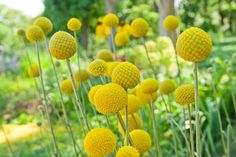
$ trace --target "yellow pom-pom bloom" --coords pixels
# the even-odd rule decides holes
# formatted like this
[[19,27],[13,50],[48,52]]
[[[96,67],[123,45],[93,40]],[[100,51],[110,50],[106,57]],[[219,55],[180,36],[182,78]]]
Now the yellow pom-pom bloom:
[[115,149],[117,141],[116,142],[116,138],[113,132],[110,130],[106,128],[95,128],[88,132],[86,136],[85,135],[84,143],[84,147],[87,153],[92,157],[102,157],[110,153]]
[[74,74],[74,78],[76,82],[78,82],[82,81],[83,82],[89,79],[89,74],[87,70],[81,69],[79,70],[77,70]]
[[190,84],[184,84],[186,85],[182,85],[176,89],[174,93],[175,97],[175,101],[180,104],[185,105],[193,103],[195,99],[194,92],[194,85]]
[[36,19],[34,23],[36,25],[40,27],[43,31],[45,35],[46,35],[52,31],[53,27],[53,25],[51,21],[46,17],[40,17]]
[[146,104],[150,104],[156,101],[158,97],[157,92],[151,93],[143,93],[140,87],[138,88],[137,88],[136,92],[136,96],[140,99],[142,103]]
[[32,64],[28,69],[28,75],[31,77],[38,77],[40,74],[40,70],[38,65],[36,64]]
[[150,93],[148,94],[156,92],[158,90],[159,86],[159,85],[157,80],[152,78],[147,78],[149,79],[146,79],[141,82],[141,86],[140,87],[143,93]]
[[18,29],[16,33],[17,35],[21,37],[25,37],[25,31],[22,29]]
[[97,90],[94,97],[94,103],[96,107],[97,111],[103,114],[107,114],[116,113],[123,109],[127,103],[128,99],[126,91],[120,86],[114,83],[111,83],[104,85]]
[[166,17],[163,22],[163,25],[166,30],[171,31],[175,30],[179,25],[179,21],[178,18],[172,15],[170,15]]
[[[133,114],[134,117],[131,116],[133,115],[128,115],[128,123],[129,125],[128,132],[130,132],[135,129],[140,129],[142,128],[142,124],[141,119],[138,115],[139,114]],[[120,123],[118,123],[118,127],[119,131],[123,136],[125,132],[124,131]],[[122,116],[123,121],[126,122],[126,116],[124,116],[126,115]]]
[[160,83],[159,88],[161,94],[168,94],[172,93],[175,89],[175,85],[173,81],[169,79],[166,79]]
[[[142,103],[141,101],[137,96],[129,94],[128,97],[128,114],[132,114],[138,111]],[[125,114],[125,109],[123,109],[119,112],[123,115]]]
[[137,149],[131,146],[124,146],[120,148],[119,149],[116,154],[116,157],[139,157],[139,153],[138,153]]
[[129,35],[125,32],[119,32],[121,33],[117,33],[115,37],[115,44],[118,46],[123,46],[128,44],[130,40],[129,39]]
[[34,25],[34,26],[29,27],[26,31],[26,38],[30,41],[38,41],[42,40],[44,36],[44,32],[42,30],[39,26]]
[[130,135],[132,140],[134,144],[134,147],[138,150],[139,154],[140,152],[141,154],[146,152],[151,148],[152,144],[151,138],[149,134],[146,131],[138,129],[136,129],[132,131],[131,130]]
[[93,86],[90,90],[88,94],[89,101],[93,104],[94,104],[94,97],[97,91],[101,86],[102,88],[102,85],[95,85],[97,86]]
[[142,18],[137,18],[133,20],[131,24],[131,31],[133,36],[136,37],[142,37],[146,35],[149,29],[149,25],[146,20],[145,20]]
[[106,76],[111,77],[112,75],[112,73],[116,66],[119,65],[120,62],[107,62],[107,65]]
[[131,33],[131,26],[128,24],[124,24],[117,29],[117,33],[124,32],[126,32],[128,36],[129,35],[130,37]]
[[111,31],[110,33],[110,28],[104,25],[105,24],[101,24],[97,26],[96,29],[96,37],[99,38],[105,37],[109,35],[110,35]]
[[100,59],[97,59],[95,60],[89,64],[89,72],[94,76],[100,76],[104,74],[105,74],[107,66],[105,61],[104,61]]
[[98,52],[96,56],[96,59],[100,59],[105,61],[108,62],[113,61],[114,60],[112,54],[109,50],[102,50]]
[[[70,94],[74,92],[73,91],[72,81],[68,79],[66,79],[62,81],[60,85],[60,88],[62,92],[66,94]],[[76,84],[76,88],[78,88],[78,84]]]
[[70,18],[68,22],[67,23],[67,28],[72,31],[75,31],[80,30],[81,26],[82,25],[80,20],[76,18]]
[[73,36],[66,32],[62,31],[58,31],[52,36],[49,43],[49,47],[50,51],[55,58],[58,59],[67,59],[74,55],[76,52],[77,45],[76,41]]
[[211,38],[206,32],[199,28],[195,27],[191,27],[187,29],[182,33],[179,36],[176,43],[176,50],[179,56],[183,58],[184,60],[192,62],[197,62],[201,61],[205,59],[210,55],[212,48],[212,42]]
[[138,83],[140,79],[140,74],[138,69],[134,64],[127,62],[123,62],[116,66],[112,73],[112,82],[120,85],[124,88],[126,89],[135,87]]
[[118,17],[114,14],[110,13],[111,14],[107,14],[104,18],[103,21],[106,26],[110,27],[114,27],[118,25],[119,21]]

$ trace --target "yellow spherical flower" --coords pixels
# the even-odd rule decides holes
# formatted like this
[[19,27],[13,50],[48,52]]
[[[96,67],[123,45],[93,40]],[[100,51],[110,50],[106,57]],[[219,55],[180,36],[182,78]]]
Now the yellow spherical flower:
[[[141,101],[140,100],[137,96],[129,94],[128,97],[128,114],[132,114],[138,111],[141,105]],[[125,110],[126,109],[123,109],[119,112],[124,115],[126,113]]]
[[166,17],[163,22],[163,25],[166,30],[171,31],[175,30],[179,25],[179,21],[178,18],[172,15],[170,15]]
[[124,32],[128,33],[127,34],[127,35],[131,35],[131,26],[130,25],[126,23],[127,24],[124,24],[117,29],[117,33]]
[[119,65],[120,62],[107,62],[107,65],[106,76],[111,77],[112,75],[112,73],[116,66]]
[[67,28],[72,31],[75,31],[80,30],[81,26],[82,25],[80,20],[76,18],[70,18],[68,22],[67,23]]
[[156,101],[158,97],[157,92],[151,93],[143,93],[140,87],[136,89],[136,96],[140,99],[142,103],[146,104],[150,104]]
[[[66,94],[70,94],[73,93],[73,89],[72,82],[70,79],[66,79],[62,81],[60,85],[60,88],[62,92]],[[78,88],[78,84],[76,84],[76,88]]]
[[193,103],[195,99],[194,92],[194,85],[190,84],[184,84],[186,85],[182,85],[177,88],[174,93],[175,97],[175,101],[180,104],[185,105]]
[[103,21],[106,26],[110,27],[114,27],[118,25],[119,21],[118,17],[114,14],[110,13],[111,14],[107,14],[104,18]]
[[201,61],[205,59],[210,55],[212,48],[212,41],[210,36],[203,30],[199,28],[195,27],[191,27],[187,29],[182,33],[179,36],[176,43],[176,50],[179,56],[183,58],[184,60],[192,62],[197,62]]
[[104,74],[105,74],[107,66],[105,61],[104,61],[100,59],[97,59],[95,60],[89,64],[89,72],[94,76],[100,76]]
[[49,45],[50,52],[51,52],[53,56],[57,59],[67,59],[74,55],[76,53],[77,45],[76,41],[73,36],[66,32],[62,31],[59,31],[54,34],[53,35],[50,40]]
[[102,157],[114,151],[117,142],[114,133],[110,130],[106,128],[95,128],[88,132],[86,136],[85,135],[84,143],[84,147],[87,153],[92,157]]
[[175,85],[173,81],[169,79],[165,79],[165,80],[161,82],[159,86],[160,92],[162,94],[167,94],[172,93],[175,89]]
[[111,31],[110,33],[110,28],[106,26],[103,24],[99,24],[96,28],[96,37],[99,38],[105,37],[109,35],[110,35]]
[[131,130],[130,135],[132,140],[134,144],[134,147],[138,150],[139,154],[140,152],[141,154],[146,152],[151,148],[152,144],[151,138],[149,134],[146,131],[138,129],[136,129],[132,131]]
[[42,40],[44,36],[44,32],[42,30],[39,26],[34,25],[34,26],[29,27],[26,31],[26,38],[30,41],[38,41]]
[[83,82],[89,79],[89,74],[87,70],[81,69],[79,70],[77,70],[74,74],[74,78],[76,82],[78,82],[83,81]]
[[[133,118],[132,115],[128,115],[128,121],[129,127],[128,131],[130,132],[135,129],[140,129],[142,128],[142,124],[141,119],[138,114],[133,114]],[[118,127],[119,131],[123,136],[125,132],[124,131],[120,123],[118,123]],[[123,121],[126,122],[126,116],[124,116],[126,115],[122,116]]]
[[137,18],[133,20],[131,24],[131,31],[133,36],[136,37],[142,37],[146,35],[149,29],[149,25],[146,20],[145,20],[142,18]]
[[93,86],[90,90],[88,94],[89,101],[93,104],[94,104],[94,97],[97,91],[101,86],[102,88],[102,85],[95,85],[97,86]]
[[96,107],[97,111],[103,114],[107,114],[116,113],[123,109],[127,103],[128,99],[126,91],[120,86],[114,83],[111,83],[104,85],[97,90],[94,97],[94,103]]
[[152,78],[147,78],[149,79],[146,79],[141,82],[141,86],[140,87],[143,93],[150,93],[148,94],[156,92],[158,90],[159,86],[159,85],[157,80]]
[[36,19],[34,23],[36,25],[40,27],[43,31],[45,35],[46,35],[52,31],[53,27],[53,25],[51,21],[46,17],[40,17]]
[[17,35],[21,37],[25,37],[25,31],[22,29],[18,29],[16,33]]
[[128,44],[130,40],[129,39],[129,35],[125,32],[119,32],[121,33],[117,33],[115,37],[115,42],[116,46],[123,46]]
[[135,87],[138,83],[140,79],[140,74],[138,69],[134,64],[127,62],[123,62],[116,66],[112,73],[112,82],[120,85],[124,88],[126,89]]
[[32,64],[28,69],[28,75],[31,77],[38,77],[40,74],[40,70],[38,65],[36,64]]
[[114,60],[113,57],[112,52],[111,52],[108,50],[102,50],[98,52],[96,56],[96,59],[101,59],[107,62],[113,61]]
[[123,146],[120,148],[119,149],[116,154],[116,157],[139,157],[139,153],[138,153],[137,149],[131,146]]

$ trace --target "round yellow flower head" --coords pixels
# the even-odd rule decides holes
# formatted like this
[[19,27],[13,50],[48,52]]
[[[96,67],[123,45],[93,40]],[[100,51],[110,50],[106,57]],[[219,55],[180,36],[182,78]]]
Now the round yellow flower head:
[[88,96],[90,103],[94,104],[94,97],[98,89],[104,85],[95,85],[97,86],[93,86],[90,90],[88,94]]
[[43,30],[44,34],[45,35],[46,35],[52,31],[53,27],[53,25],[51,21],[46,17],[41,17],[37,18],[34,22],[34,24],[38,26]]
[[166,30],[171,31],[175,30],[179,25],[179,21],[177,17],[172,15],[169,15],[168,17],[167,15],[163,22],[163,25]]
[[[135,129],[140,129],[142,128],[142,124],[141,119],[138,114],[133,114],[134,117],[131,116],[133,115],[128,115],[128,121],[129,127],[128,132],[130,132]],[[124,131],[120,123],[118,123],[118,127],[119,131],[123,136],[125,132]],[[123,121],[126,122],[126,116],[124,116],[126,115],[122,116]]]
[[180,104],[185,105],[193,103],[195,99],[194,92],[194,85],[190,84],[184,84],[186,85],[182,85],[177,88],[174,93],[175,97],[175,101]]
[[147,78],[149,79],[146,79],[141,82],[141,86],[140,87],[143,93],[150,93],[148,94],[156,92],[158,90],[159,86],[159,85],[157,80],[152,78]]
[[103,21],[106,26],[110,27],[114,27],[118,25],[119,21],[118,17],[114,14],[110,13],[111,14],[107,14],[104,18]]
[[29,27],[26,31],[26,38],[30,41],[38,41],[42,40],[44,36],[44,32],[42,30],[39,26],[34,25],[34,26]]
[[118,46],[123,46],[128,44],[130,40],[129,39],[129,35],[125,32],[119,32],[121,33],[117,33],[115,37],[115,44]]
[[114,60],[112,54],[109,50],[102,50],[98,52],[96,56],[96,59],[100,59],[106,61],[104,62],[109,62]]
[[132,131],[131,130],[130,135],[132,140],[134,144],[134,146],[138,151],[141,154],[146,152],[151,148],[152,144],[151,138],[149,134],[146,131],[138,129],[136,129]]
[[103,114],[107,114],[116,113],[123,109],[127,103],[128,99],[126,91],[120,86],[114,83],[111,83],[104,85],[97,90],[94,97],[94,103],[97,110],[99,112]]
[[110,28],[106,26],[103,24],[99,24],[98,26],[97,24],[96,31],[96,37],[99,38],[105,37],[109,35],[110,35],[111,31],[110,33]]
[[127,24],[124,24],[118,28],[117,29],[117,33],[124,32],[126,32],[129,37],[131,34],[131,26],[130,25],[126,23]]
[[28,69],[28,75],[31,77],[38,77],[40,74],[40,70],[38,65],[36,64],[32,64]]
[[79,70],[77,70],[74,74],[74,78],[76,82],[78,82],[82,81],[83,82],[89,79],[89,74],[87,70],[81,69]]
[[111,77],[112,75],[112,73],[116,66],[119,65],[120,62],[107,62],[107,65],[106,76]]
[[140,99],[142,103],[146,104],[150,104],[156,101],[158,97],[157,92],[151,93],[143,93],[141,88],[140,87],[136,89],[136,96]]
[[88,132],[86,136],[85,135],[84,143],[84,147],[87,153],[92,157],[102,157],[110,153],[115,149],[117,141],[116,142],[116,138],[114,134],[110,129],[104,128],[95,128]]
[[105,74],[107,66],[105,61],[104,61],[100,59],[97,59],[95,60],[89,64],[89,72],[94,76],[100,76],[104,74]]
[[50,40],[49,45],[50,52],[51,52],[53,56],[57,59],[61,59],[61,60],[70,58],[72,56],[76,53],[77,45],[76,41],[73,36],[66,32],[62,31],[59,31],[54,34],[53,35]]
[[135,87],[138,83],[140,79],[140,74],[138,69],[134,64],[127,62],[123,62],[116,66],[112,73],[112,82],[120,85],[124,88],[126,89]]
[[82,25],[80,20],[76,18],[70,18],[68,22],[67,23],[67,28],[72,31],[75,31],[80,30],[81,26]]
[[[141,101],[137,96],[129,94],[128,97],[128,114],[132,114],[138,111],[142,103]],[[125,109],[123,109],[119,112],[123,115],[125,115]]]
[[206,32],[199,28],[195,27],[191,27],[187,29],[182,33],[179,36],[176,43],[176,50],[177,52],[180,57],[187,61],[193,62],[197,62],[201,61],[205,59],[210,55],[212,48],[212,42],[211,38]]
[[16,33],[17,35],[21,37],[25,37],[25,31],[22,29],[18,29]]
[[160,92],[162,94],[168,94],[172,93],[175,89],[175,85],[173,81],[169,79],[165,79],[165,80],[161,82],[159,86]]
[[[70,79],[66,79],[62,81],[60,85],[60,88],[62,92],[66,94],[70,94],[73,93],[73,89],[72,82]],[[76,88],[78,88],[78,84],[76,84]]]
[[138,37],[138,38],[142,37],[146,35],[149,29],[149,25],[146,20],[145,20],[142,18],[137,18],[133,20],[131,24],[131,28],[132,34],[134,37]]
[[137,149],[131,146],[123,146],[120,148],[119,149],[116,154],[116,157],[139,157],[139,153],[138,153]]

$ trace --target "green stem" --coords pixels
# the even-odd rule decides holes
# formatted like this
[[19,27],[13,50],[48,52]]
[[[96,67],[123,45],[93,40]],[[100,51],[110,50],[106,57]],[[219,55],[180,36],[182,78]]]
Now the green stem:
[[[126,138],[128,138],[129,130],[129,126],[128,113],[128,106],[126,103],[125,110],[126,123],[126,127],[125,134]],[[128,139],[126,142],[126,145],[128,145]]]
[[135,123],[136,128],[138,129],[139,127],[137,122],[135,118],[133,112],[131,115]]
[[199,107],[198,89],[198,66],[196,62],[194,64],[194,85],[195,101],[195,110],[196,116],[195,114],[196,124],[196,143],[197,157],[201,157],[200,144],[200,133],[201,129],[200,126],[201,126],[200,122]]
[[194,138],[193,140],[194,136],[193,138],[192,124],[191,113],[191,107],[189,103],[188,108],[189,119],[190,131],[190,135],[191,149],[191,157],[194,157]]
[[45,89],[44,85],[43,76],[41,64],[39,52],[38,44],[36,41],[36,46],[37,54],[38,62],[40,74],[41,88],[42,86],[43,95],[45,103],[44,108],[45,108],[46,116],[47,120],[49,124],[50,130],[53,140],[55,157],[59,157],[61,156],[60,153],[57,142],[56,143],[56,139],[53,127],[52,126],[50,116],[48,110],[48,103]]
[[116,62],[118,58],[117,56],[116,49],[114,41],[114,32],[113,28],[110,28],[111,36],[110,34],[111,41],[111,45],[112,43],[111,48],[111,49],[115,58]]

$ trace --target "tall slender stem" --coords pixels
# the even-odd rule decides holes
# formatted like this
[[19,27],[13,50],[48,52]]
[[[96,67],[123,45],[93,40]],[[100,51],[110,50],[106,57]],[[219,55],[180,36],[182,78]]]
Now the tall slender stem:
[[49,104],[48,103],[45,89],[44,85],[43,76],[42,70],[40,57],[39,52],[38,44],[36,41],[36,47],[37,53],[38,63],[39,67],[40,75],[41,86],[42,90],[45,103],[45,105],[43,105],[45,109],[46,115],[47,120],[49,124],[50,130],[53,140],[55,157],[57,157],[61,156],[60,153],[57,142],[56,143],[56,139],[53,127],[52,126],[50,117],[48,109]]
[[[126,103],[125,110],[126,123],[126,127],[125,134],[126,138],[128,138],[129,130],[129,121],[128,117],[129,119],[128,114],[128,106]],[[128,139],[126,142],[126,145],[128,145]]]
[[6,141],[7,145],[12,157],[14,157],[14,153],[11,145],[6,133],[4,128],[2,124],[1,127]]
[[90,129],[86,114],[84,112],[82,104],[80,101],[78,94],[76,90],[76,86],[75,81],[73,75],[72,69],[70,64],[70,60],[68,59],[66,59],[67,64],[69,71],[71,77],[73,90],[76,101],[76,103],[78,103],[79,108],[85,124],[88,132]]
[[149,105],[151,113],[151,116],[153,128],[153,134],[155,138],[154,143],[157,150],[157,152],[156,156],[161,157],[162,157],[162,155],[160,145],[160,140],[157,130],[155,116],[154,110],[154,106],[152,101],[152,97],[150,96],[151,103]]
[[191,113],[191,107],[189,103],[188,108],[189,119],[190,131],[190,135],[191,149],[191,157],[194,157],[194,142],[193,135],[192,126]]
[[201,124],[200,123],[199,108],[198,88],[198,66],[196,62],[194,64],[194,84],[195,100],[195,110],[196,116],[195,114],[196,124],[196,143],[197,157],[201,157],[200,144],[200,133],[201,129],[200,131],[201,127],[200,129]]
[[117,58],[116,47],[114,41],[114,32],[113,28],[110,28],[110,32],[111,32],[110,36],[111,42],[111,49],[115,58],[116,62],[118,58],[118,56]]

